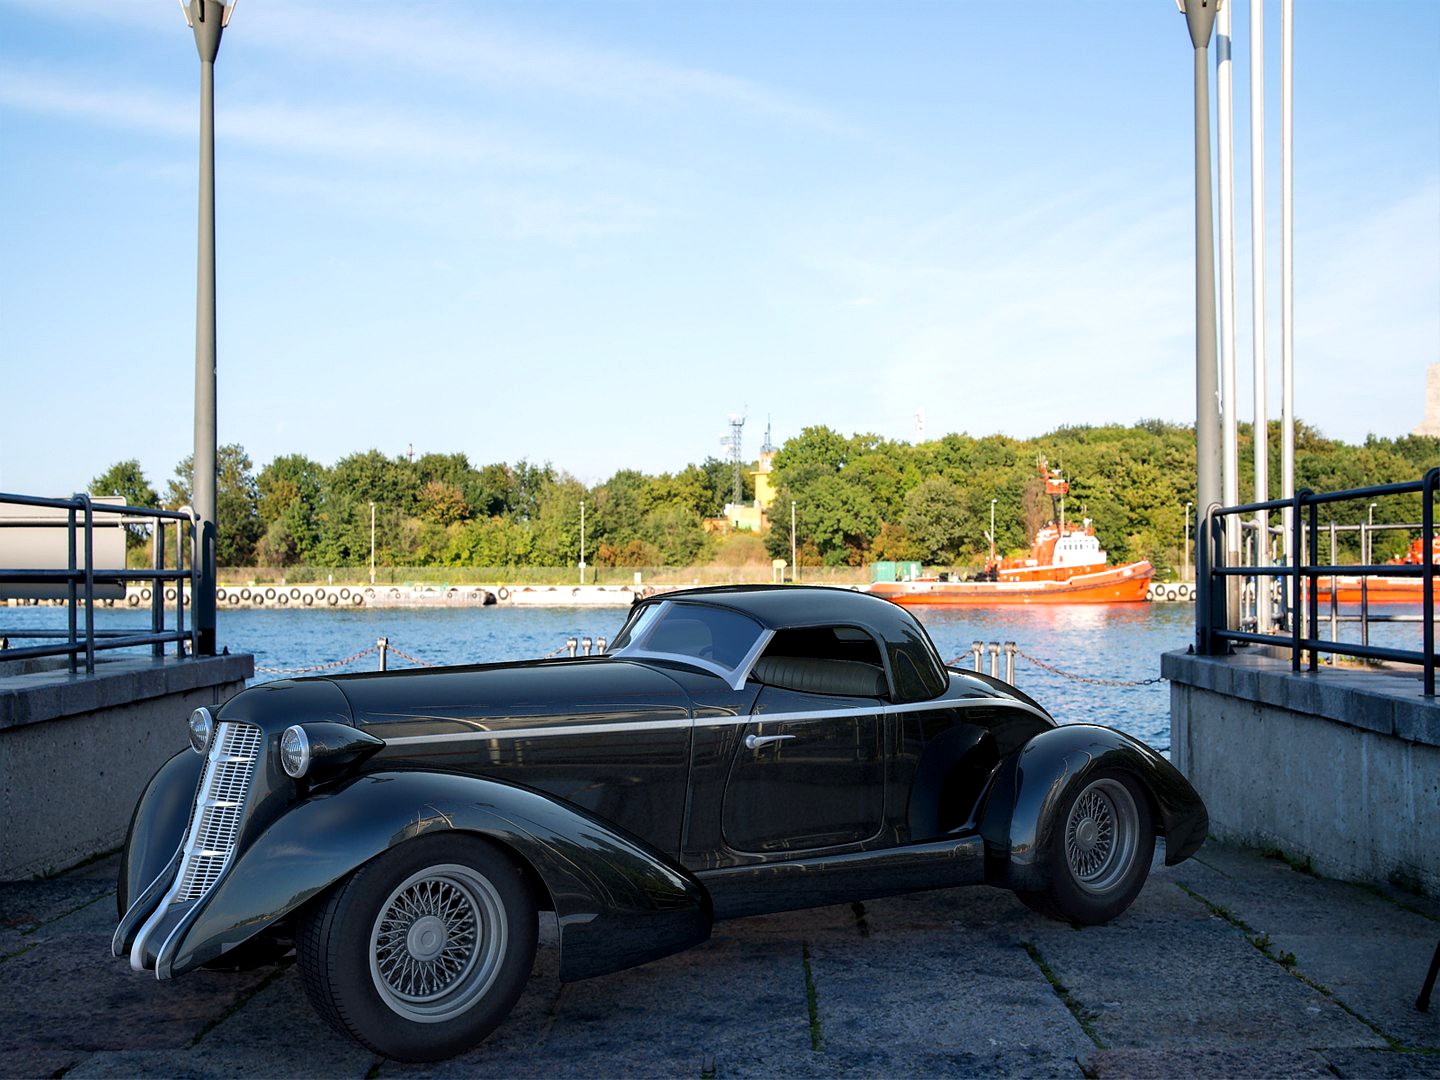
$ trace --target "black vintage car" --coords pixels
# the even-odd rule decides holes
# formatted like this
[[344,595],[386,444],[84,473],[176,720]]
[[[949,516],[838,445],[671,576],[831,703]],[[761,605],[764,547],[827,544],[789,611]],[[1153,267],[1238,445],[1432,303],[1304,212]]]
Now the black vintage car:
[[1038,912],[1079,923],[1101,923],[1123,913],[1145,883],[1158,833],[1173,864],[1202,845],[1208,816],[1193,788],[1168,762],[1140,742],[1104,726],[1059,725],[1014,686],[944,665],[924,629],[905,609],[849,590],[785,587],[697,589],[648,599],[634,608],[608,654],[594,657],[294,680],[259,685],[189,719],[191,746],[161,767],[137,805],[121,865],[114,953],[164,980],[202,966],[234,967],[275,958],[293,945],[311,1002],[336,1028],[384,1055],[403,1060],[437,1060],[474,1046],[504,1019],[528,978],[537,942],[537,909],[556,913],[562,979],[576,980],[643,963],[706,940],[715,920],[981,882],[1010,889]]

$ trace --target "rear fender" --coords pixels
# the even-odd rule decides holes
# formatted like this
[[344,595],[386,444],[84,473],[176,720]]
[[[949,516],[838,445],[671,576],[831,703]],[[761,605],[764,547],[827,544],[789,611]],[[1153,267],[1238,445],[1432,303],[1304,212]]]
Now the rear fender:
[[1173,865],[1192,855],[1203,843],[1208,827],[1208,815],[1201,799],[1183,775],[1153,749],[1120,731],[1095,725],[1064,725],[1039,733],[1003,762],[992,782],[981,816],[980,832],[986,843],[987,881],[1021,891],[1039,891],[1050,884],[1047,856],[1056,838],[1059,808],[1095,771],[1114,769],[1132,776],[1148,795],[1156,832],[1166,837],[1166,864]]
[[155,964],[158,978],[180,974],[215,959],[299,908],[371,859],[415,837],[451,831],[481,834],[515,850],[540,880],[558,917],[562,980],[577,980],[633,966],[699,943],[710,935],[711,901],[702,886],[662,854],[595,817],[530,790],[487,779],[420,772],[372,773],[288,809],[241,853],[215,888],[159,950]]

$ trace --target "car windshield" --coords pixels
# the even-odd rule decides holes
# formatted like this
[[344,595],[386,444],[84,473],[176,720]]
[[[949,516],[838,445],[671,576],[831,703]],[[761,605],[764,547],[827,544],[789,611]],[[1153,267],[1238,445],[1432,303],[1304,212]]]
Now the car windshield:
[[729,679],[738,671],[742,673],[770,635],[759,623],[741,613],[706,605],[665,601],[645,608],[619,636],[612,651],[616,655],[676,656],[696,661]]

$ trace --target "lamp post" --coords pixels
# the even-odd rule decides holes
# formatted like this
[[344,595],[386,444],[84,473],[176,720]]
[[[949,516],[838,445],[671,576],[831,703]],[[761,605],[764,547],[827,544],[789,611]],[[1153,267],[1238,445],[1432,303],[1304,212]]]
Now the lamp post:
[[990,562],[993,567],[996,560],[995,521],[995,511],[997,500],[995,497],[990,500],[990,530],[989,534],[990,546]]
[[586,565],[585,556],[585,502],[581,499],[580,504],[580,553],[578,566],[579,572],[579,583],[584,586]]
[[373,586],[375,582],[375,511],[376,505],[374,501],[370,501],[369,505],[370,509],[370,550],[369,583]]
[[796,531],[796,503],[793,499],[791,502],[791,540],[792,556],[791,560],[792,574],[792,583],[798,582],[798,569]]
[[1217,650],[1210,633],[1224,618],[1223,591],[1213,589],[1209,572],[1212,544],[1211,534],[1212,512],[1220,503],[1220,424],[1218,396],[1215,277],[1210,152],[1208,49],[1220,0],[1176,0],[1185,17],[1194,52],[1194,126],[1196,254],[1196,362],[1197,516],[1197,573],[1198,610],[1196,651],[1204,656]]
[[1194,504],[1187,502],[1185,506],[1184,545],[1184,551],[1182,575],[1182,581],[1188,581],[1190,577],[1189,567],[1190,563],[1190,513]]
[[194,429],[194,448],[192,462],[192,503],[197,519],[197,537],[192,562],[196,577],[193,611],[197,654],[214,656],[216,649],[217,516],[216,331],[214,148],[214,66],[222,34],[234,9],[233,1],[228,7],[215,0],[191,0],[181,6],[188,25],[192,28],[201,66],[199,173]]

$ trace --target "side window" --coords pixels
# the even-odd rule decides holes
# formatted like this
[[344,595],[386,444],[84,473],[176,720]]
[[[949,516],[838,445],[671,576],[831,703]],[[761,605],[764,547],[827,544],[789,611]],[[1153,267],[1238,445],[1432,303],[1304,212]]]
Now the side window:
[[817,627],[778,631],[751,671],[751,679],[762,684],[800,692],[839,696],[889,698],[890,694],[879,647],[866,631],[848,627]]

